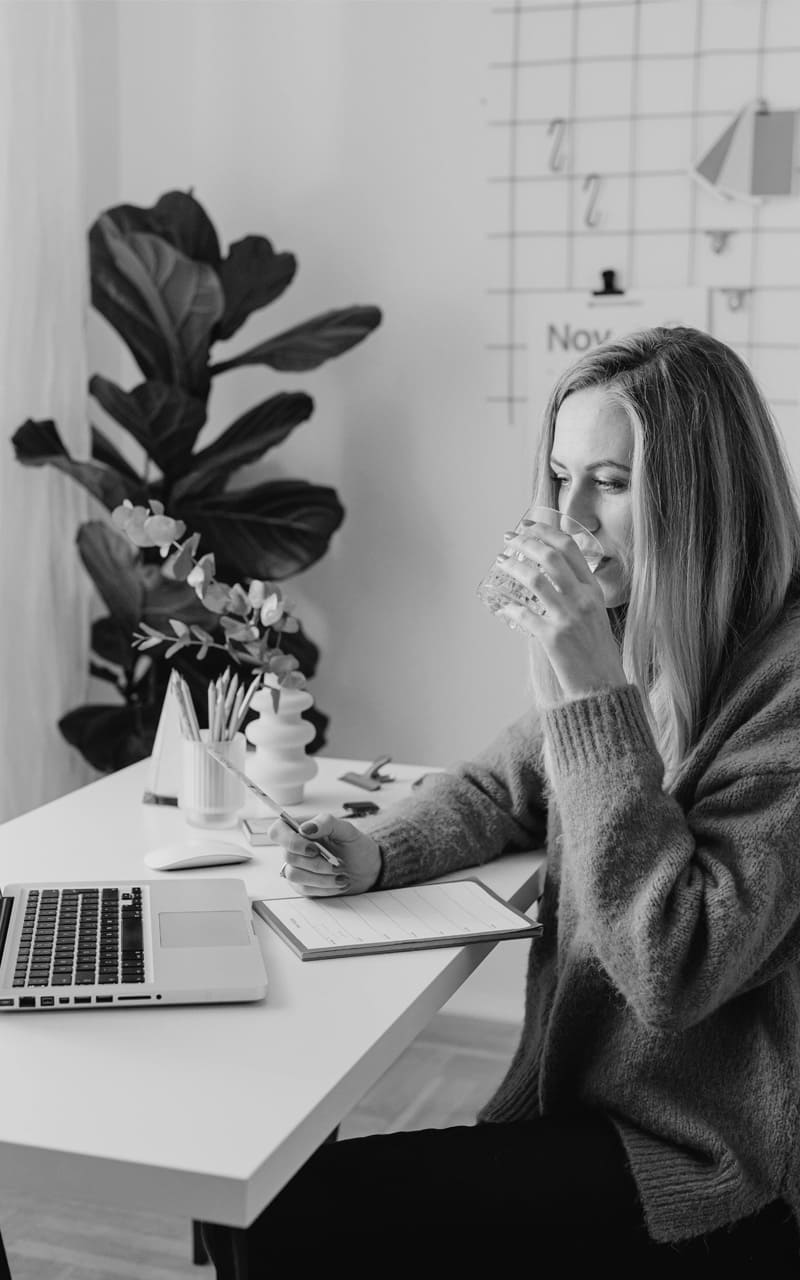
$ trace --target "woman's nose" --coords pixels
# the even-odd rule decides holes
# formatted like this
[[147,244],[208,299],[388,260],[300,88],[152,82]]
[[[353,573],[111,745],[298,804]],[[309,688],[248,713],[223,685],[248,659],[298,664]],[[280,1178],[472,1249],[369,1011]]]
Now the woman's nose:
[[595,532],[600,523],[595,512],[590,498],[586,495],[582,495],[573,490],[567,497],[561,508],[563,514],[577,521],[591,532]]

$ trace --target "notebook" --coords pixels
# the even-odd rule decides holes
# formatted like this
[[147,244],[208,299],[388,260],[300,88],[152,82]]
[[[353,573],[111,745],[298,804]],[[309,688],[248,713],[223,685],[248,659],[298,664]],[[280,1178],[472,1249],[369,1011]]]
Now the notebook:
[[253,908],[303,960],[309,960],[460,945],[465,943],[533,936],[541,932],[541,925],[504,900],[478,880],[470,878],[368,892],[351,896],[308,898],[303,896],[253,901]]
[[251,903],[241,878],[197,878],[180,881],[142,881],[45,882],[8,885],[0,896],[0,1012],[17,1011],[253,1001],[265,998],[268,982],[263,958],[253,925]]

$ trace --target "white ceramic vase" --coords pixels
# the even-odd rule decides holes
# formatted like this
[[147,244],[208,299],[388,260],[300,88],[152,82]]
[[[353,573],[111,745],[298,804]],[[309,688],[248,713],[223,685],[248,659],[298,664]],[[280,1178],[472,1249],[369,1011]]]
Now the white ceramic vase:
[[[313,704],[313,697],[306,690],[281,689],[278,712],[274,710],[272,694],[267,686],[254,696],[251,705],[259,714],[247,724],[244,731],[247,738],[256,748],[247,761],[247,774],[281,805],[288,806],[301,803],[304,797],[305,784],[318,772],[317,761],[306,753],[306,746],[315,735],[314,726],[300,714]],[[263,685],[278,687],[276,679],[266,674]]]

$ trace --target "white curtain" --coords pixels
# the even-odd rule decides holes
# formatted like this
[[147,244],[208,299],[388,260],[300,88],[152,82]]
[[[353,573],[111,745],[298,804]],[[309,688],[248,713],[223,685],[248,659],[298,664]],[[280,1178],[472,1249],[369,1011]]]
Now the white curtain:
[[0,399],[3,427],[0,433],[0,752],[0,822],[88,782],[95,774],[61,736],[56,723],[64,712],[86,702],[89,685],[87,670],[91,585],[77,554],[75,536],[80,523],[88,517],[90,500],[73,480],[49,468],[29,469],[16,462],[10,436],[24,420],[53,418],[69,451],[79,458],[88,457],[86,326],[88,304],[87,231],[81,151],[80,71],[78,17],[74,0],[0,0]]

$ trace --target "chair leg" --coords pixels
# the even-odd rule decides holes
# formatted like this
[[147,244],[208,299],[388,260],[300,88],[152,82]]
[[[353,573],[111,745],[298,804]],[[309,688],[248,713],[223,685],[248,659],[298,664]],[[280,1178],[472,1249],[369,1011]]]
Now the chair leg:
[[[192,1263],[196,1265],[206,1265],[210,1260],[202,1236],[201,1225],[199,1221],[193,1219],[192,1224]],[[0,1280],[4,1279],[0,1274]]]
[[0,1280],[12,1280],[10,1270],[1,1235],[0,1236]]

